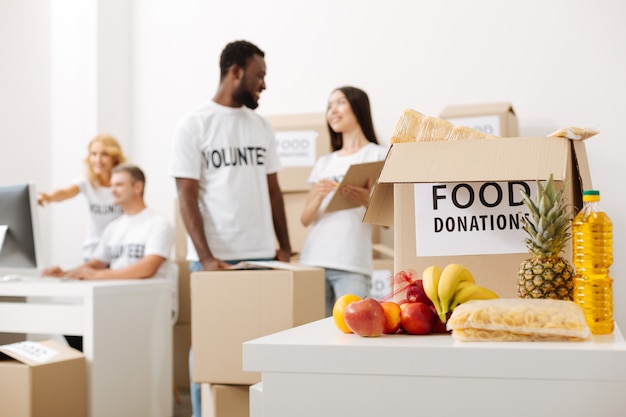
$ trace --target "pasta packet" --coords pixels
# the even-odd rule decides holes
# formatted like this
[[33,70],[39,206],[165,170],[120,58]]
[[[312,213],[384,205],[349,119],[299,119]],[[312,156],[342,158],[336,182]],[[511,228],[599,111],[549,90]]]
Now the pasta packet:
[[462,304],[455,308],[447,322],[447,328],[452,331],[452,335],[457,341],[579,341],[589,338],[590,331],[586,323],[582,308],[572,301],[545,299],[525,299],[500,298],[485,300],[473,300]]

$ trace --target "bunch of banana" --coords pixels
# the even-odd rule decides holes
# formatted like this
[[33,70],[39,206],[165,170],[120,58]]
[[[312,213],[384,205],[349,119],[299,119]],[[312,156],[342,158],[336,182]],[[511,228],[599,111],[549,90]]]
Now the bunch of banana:
[[485,287],[477,285],[473,276],[467,268],[459,264],[449,264],[443,269],[435,265],[426,268],[422,275],[422,281],[425,293],[433,303],[438,314],[442,322],[446,322],[448,313],[454,310],[458,305],[470,300],[498,298],[497,294],[491,290]]

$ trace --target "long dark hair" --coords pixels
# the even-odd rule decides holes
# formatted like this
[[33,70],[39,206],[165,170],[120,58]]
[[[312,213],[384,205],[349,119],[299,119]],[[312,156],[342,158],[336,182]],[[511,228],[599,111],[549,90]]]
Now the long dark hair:
[[[332,91],[341,91],[348,101],[365,137],[371,142],[377,144],[379,143],[374,129],[369,99],[367,93],[358,88],[350,86],[343,86]],[[327,126],[329,132],[332,150],[335,151],[341,149],[343,142],[342,133],[333,131],[327,121]]]

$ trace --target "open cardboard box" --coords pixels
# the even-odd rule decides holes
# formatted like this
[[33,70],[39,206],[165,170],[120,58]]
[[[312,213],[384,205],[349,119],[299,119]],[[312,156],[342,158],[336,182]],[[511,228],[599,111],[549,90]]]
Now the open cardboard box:
[[271,269],[226,270],[195,272],[191,274],[192,349],[193,353],[192,378],[194,382],[217,384],[253,384],[261,380],[260,373],[242,371],[242,344],[246,341],[324,318],[325,308],[324,270],[276,261],[254,263]]
[[24,341],[0,346],[0,416],[15,417],[83,417],[87,415],[87,378],[85,357],[81,352],[54,340]]
[[[444,266],[450,263],[463,263],[474,275],[478,284],[489,287],[503,297],[516,297],[517,271],[521,262],[529,256],[523,241],[526,237],[520,223],[513,229],[514,219],[527,209],[521,202],[519,189],[526,186],[531,190],[536,190],[536,180],[546,180],[552,173],[558,187],[568,187],[564,194],[567,203],[577,208],[582,207],[582,190],[592,187],[584,142],[557,137],[528,137],[453,141],[438,141],[399,143],[393,145],[388,154],[364,217],[365,222],[394,227],[394,271],[414,269],[419,276],[430,265]],[[467,230],[461,231],[461,218],[467,220]],[[571,248],[566,248],[565,257],[571,260]],[[485,204],[480,202],[481,190],[485,191]],[[470,205],[470,188],[475,194]],[[498,189],[502,193],[498,201]],[[484,204],[493,206],[486,209]]]

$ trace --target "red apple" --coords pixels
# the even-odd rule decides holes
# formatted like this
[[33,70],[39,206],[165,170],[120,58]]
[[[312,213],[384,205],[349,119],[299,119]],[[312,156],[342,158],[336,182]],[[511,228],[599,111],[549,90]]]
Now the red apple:
[[354,301],[347,306],[344,313],[344,319],[346,324],[351,331],[359,336],[368,337],[376,337],[382,335],[385,328],[385,314],[380,302],[372,298],[366,298],[359,301]]
[[433,325],[431,331],[433,333],[448,333],[448,330],[446,329],[446,325],[441,321],[438,315],[434,306],[435,305],[431,306],[430,305],[431,311],[432,311],[434,316]]
[[407,289],[406,295],[407,301],[412,303],[415,302],[420,302],[430,306],[433,305],[431,301],[426,294],[423,288],[423,283],[421,279],[417,279]]
[[401,317],[402,327],[406,333],[417,335],[430,334],[435,316],[429,306],[421,302],[416,302],[414,303],[406,303],[402,309]]

